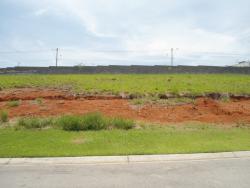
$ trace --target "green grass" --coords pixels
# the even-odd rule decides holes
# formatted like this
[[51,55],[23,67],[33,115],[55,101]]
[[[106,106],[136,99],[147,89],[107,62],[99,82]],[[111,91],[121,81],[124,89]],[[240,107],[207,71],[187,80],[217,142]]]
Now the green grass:
[[29,118],[21,118],[19,119],[15,128],[18,129],[22,128],[27,129],[42,129],[50,126],[54,123],[52,118],[45,118],[41,119],[43,118],[27,117]]
[[19,100],[12,100],[14,101],[9,101],[8,104],[9,107],[18,107],[21,103],[21,101]]
[[112,127],[114,128],[127,130],[131,129],[135,126],[135,122],[132,120],[128,120],[121,118],[113,118],[110,123],[111,123]]
[[19,118],[16,123],[12,123],[12,128],[13,126],[16,130],[23,129],[43,129],[48,128],[61,129],[67,131],[87,131],[89,130],[96,131],[108,129],[122,129],[127,130],[132,129],[135,125],[136,122],[133,120],[129,120],[121,118],[109,118],[104,116],[100,113],[89,113],[81,116],[73,115],[66,115],[56,118],[57,117],[51,118],[26,117],[20,118]]
[[11,128],[0,129],[0,157],[45,157],[68,156],[84,156],[107,155],[147,154],[164,154],[187,153],[212,152],[218,152],[250,150],[250,127],[234,128],[221,128],[210,126],[190,126],[186,128],[170,127],[161,127],[138,129],[133,129],[128,131],[122,130],[118,130],[71,132],[53,129],[43,130],[26,130],[22,129],[17,131]]
[[97,92],[118,94],[122,92],[140,95],[151,94],[158,94],[171,93],[175,94],[184,93],[189,93],[194,95],[215,92],[241,94],[250,94],[250,75],[221,74],[164,74],[156,75],[150,74],[148,75],[144,74],[139,75],[133,74],[116,75],[106,74],[97,74],[93,75],[0,75],[0,88],[40,87],[46,87],[69,88],[78,92]]
[[36,99],[35,100],[36,104],[41,105],[43,104],[43,99],[42,98],[38,98]]
[[4,123],[8,122],[9,118],[8,112],[4,110],[2,111],[0,111],[0,123]]
[[187,104],[194,103],[195,100],[192,98],[182,97],[174,98],[164,99],[160,99],[157,97],[145,97],[141,98],[137,98],[130,101],[132,105],[143,105],[150,104],[167,105],[169,106],[174,105],[172,106],[176,105]]
[[97,113],[92,113],[82,116],[63,116],[58,119],[56,124],[64,130],[69,131],[77,131],[96,130],[100,130],[105,129],[109,126],[108,123],[107,119],[102,116],[101,114]]

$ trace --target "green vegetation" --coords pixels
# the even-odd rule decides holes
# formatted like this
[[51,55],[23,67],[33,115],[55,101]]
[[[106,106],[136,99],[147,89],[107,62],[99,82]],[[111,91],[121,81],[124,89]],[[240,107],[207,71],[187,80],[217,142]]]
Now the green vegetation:
[[36,104],[41,105],[43,104],[43,99],[42,98],[38,98],[35,100]]
[[166,99],[160,99],[157,97],[146,97],[142,98],[138,98],[131,100],[131,104],[136,105],[154,104],[163,105],[178,105],[185,104],[194,103],[194,99],[185,97],[172,98]]
[[48,127],[52,125],[53,125],[53,120],[50,118],[46,118],[42,119],[42,118],[29,117],[27,118],[22,118],[18,120],[16,128],[19,129],[19,128],[30,129],[40,129]]
[[158,74],[160,75],[152,74],[144,75],[128,74],[121,75],[99,74],[93,75],[0,75],[0,86],[1,88],[40,87],[47,87],[68,88],[78,92],[94,93],[94,92],[115,94],[124,93],[142,96],[147,95],[163,94],[167,93],[178,94],[187,93],[193,95],[215,92],[223,93],[246,94],[250,94],[250,75],[220,74]]
[[131,120],[128,120],[120,118],[114,118],[113,120],[112,118],[111,124],[113,128],[128,130],[133,128],[135,126],[135,122]]
[[97,131],[98,130],[111,129],[115,128],[116,129],[122,129],[126,130],[131,129],[134,127],[135,123],[133,120],[128,120],[120,118],[108,118],[103,116],[99,113],[91,113],[80,116],[78,116],[72,115],[62,116],[58,118],[39,118],[35,117],[21,118],[18,120],[15,127],[17,130],[22,129],[37,129],[52,128],[61,129],[67,131],[84,131],[93,130]]
[[[217,152],[243,150],[250,150],[250,127],[244,124],[240,124],[235,127],[228,128],[209,125],[173,126],[168,126],[164,127],[154,126],[137,125],[135,130],[135,122],[131,120],[127,120],[119,118],[109,118],[97,113],[93,113],[82,116],[64,116],[56,118],[38,118],[32,117],[18,119],[14,126],[12,122],[0,128],[0,157],[33,157],[66,156],[112,155],[137,154],[157,154],[180,153]],[[228,93],[241,94],[250,94],[250,75],[213,74],[205,75],[176,74],[160,75],[109,75],[99,74],[97,75],[0,75],[0,88],[4,89],[9,88],[34,87],[71,89],[76,92],[92,93],[119,94],[123,94],[133,96],[144,96],[144,98],[133,100],[132,103],[142,105],[146,103],[169,104],[174,104],[189,103],[193,102],[192,98],[179,98],[164,100],[164,93],[182,96],[183,92],[191,96],[200,95],[208,93],[225,93],[224,97],[220,100],[229,101]],[[8,121],[8,112],[2,111],[0,115],[0,121],[4,122]],[[20,105],[21,101],[10,101],[6,104],[10,107],[15,107]],[[33,100],[39,105],[43,103],[42,99]]]
[[2,111],[0,111],[0,124],[1,122],[4,123],[8,122],[8,117],[9,119],[8,112],[4,110]]
[[80,131],[82,129],[81,118],[78,116],[64,116],[60,118],[59,118],[57,122],[58,126],[60,126],[63,130],[70,131]]
[[8,104],[9,107],[18,107],[21,103],[21,101],[19,100],[12,100],[14,101],[9,101]]
[[16,130],[12,128],[8,128],[0,129],[0,157],[39,157],[72,156],[114,155],[141,154],[159,154],[188,153],[211,152],[220,152],[246,150],[250,150],[250,126],[244,126],[228,128],[218,127],[210,125],[196,125],[182,126],[178,126],[161,127],[153,126],[148,126],[138,129],[132,129],[127,131],[115,129],[113,130],[88,131],[72,132],[65,131],[58,129],[45,129],[40,131],[29,129],[30,130],[24,129]]
[[64,116],[60,118],[59,118],[57,122],[58,126],[63,128],[63,130],[71,131],[92,130],[97,130],[106,129],[108,125],[108,123],[107,121],[101,114],[97,113],[90,113],[92,114],[87,114],[83,116]]

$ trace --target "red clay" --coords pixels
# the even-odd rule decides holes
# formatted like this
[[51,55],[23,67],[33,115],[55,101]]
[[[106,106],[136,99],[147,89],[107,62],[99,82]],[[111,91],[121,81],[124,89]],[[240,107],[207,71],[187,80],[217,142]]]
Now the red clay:
[[[0,109],[4,109],[8,110],[11,118],[22,116],[53,116],[65,114],[84,114],[90,112],[100,112],[108,116],[116,116],[149,122],[169,123],[176,122],[174,123],[193,121],[215,123],[236,123],[243,122],[250,123],[250,99],[238,100],[233,100],[229,102],[222,102],[206,98],[197,98],[194,104],[187,104],[172,106],[148,105],[142,107],[130,105],[132,104],[128,100],[122,99],[117,99],[110,97],[104,97],[85,99],[77,97],[67,91],[49,90],[25,89],[20,89],[16,90],[0,91]],[[8,100],[12,100],[15,99],[23,99],[19,107],[8,107]],[[42,104],[38,104],[33,100],[37,98],[45,98]]]

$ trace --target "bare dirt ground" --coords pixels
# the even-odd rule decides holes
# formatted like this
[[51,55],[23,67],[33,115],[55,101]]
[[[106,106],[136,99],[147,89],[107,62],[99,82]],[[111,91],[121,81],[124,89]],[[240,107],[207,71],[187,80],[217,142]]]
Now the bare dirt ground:
[[[11,118],[22,116],[54,116],[66,114],[83,114],[91,112],[100,112],[108,116],[116,116],[149,122],[166,123],[177,123],[193,121],[212,123],[250,123],[250,99],[234,99],[227,102],[224,102],[207,98],[197,98],[194,103],[171,106],[155,105],[133,106],[129,100],[120,98],[115,96],[88,96],[84,97],[73,94],[68,91],[47,89],[16,89],[14,90],[8,90],[0,91],[0,110],[4,109],[8,111]],[[22,100],[19,106],[11,107],[7,104],[11,100]],[[35,99],[42,98],[42,102],[38,103]]]

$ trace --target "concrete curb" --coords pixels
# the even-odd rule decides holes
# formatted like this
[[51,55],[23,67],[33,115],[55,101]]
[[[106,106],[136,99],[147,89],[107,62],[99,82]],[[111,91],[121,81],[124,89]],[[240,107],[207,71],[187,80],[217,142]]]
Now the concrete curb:
[[0,165],[32,165],[52,164],[56,165],[65,164],[65,165],[70,164],[112,164],[116,163],[121,164],[135,163],[158,162],[184,161],[201,160],[229,159],[244,158],[250,158],[250,151],[243,151],[241,152],[235,152],[213,153],[190,154],[184,154],[162,155],[140,155],[118,156],[103,156],[97,157],[99,156],[89,157],[72,157],[38,158],[0,158]]

